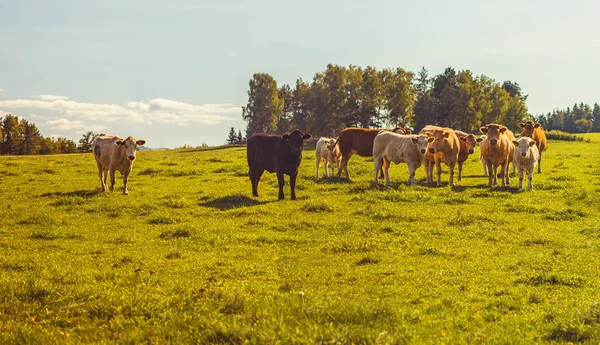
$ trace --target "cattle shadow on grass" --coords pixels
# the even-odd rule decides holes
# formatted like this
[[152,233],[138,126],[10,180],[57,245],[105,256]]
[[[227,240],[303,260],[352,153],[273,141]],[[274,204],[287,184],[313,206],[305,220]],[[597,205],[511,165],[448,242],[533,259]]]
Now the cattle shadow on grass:
[[222,197],[215,199],[199,203],[198,205],[201,206],[215,208],[221,210],[227,210],[244,207],[259,206],[257,205],[266,204],[273,201],[259,201],[248,197],[243,195],[237,195],[233,195]]
[[85,198],[88,197],[92,197],[101,193],[102,193],[100,189],[95,189],[97,190],[80,190],[69,192],[53,192],[45,193],[40,196],[44,197],[81,197]]
[[317,179],[314,175],[309,177],[305,177],[304,179],[309,180],[317,184],[350,184],[355,183],[351,180],[348,180],[344,177],[336,178],[338,177],[332,176],[321,176]]

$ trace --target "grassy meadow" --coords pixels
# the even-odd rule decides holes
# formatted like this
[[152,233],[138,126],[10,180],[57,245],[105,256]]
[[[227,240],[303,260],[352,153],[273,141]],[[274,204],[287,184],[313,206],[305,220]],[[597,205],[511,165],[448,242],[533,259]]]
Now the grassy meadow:
[[373,159],[354,156],[348,164],[352,181],[315,177],[314,151],[306,149],[298,180],[296,201],[289,200],[289,184],[284,188],[286,200],[278,202],[276,174],[265,174],[259,186],[260,197],[252,198],[244,147],[139,152],[129,182],[129,196],[121,195],[122,182],[118,173],[115,192],[101,193],[93,154],[41,156],[0,156],[0,343],[54,344],[107,343],[325,343],[388,344],[459,343],[600,343],[600,134],[589,134],[590,143],[551,141],[542,161],[543,173],[534,175],[534,191],[517,191],[518,178],[513,177],[510,188],[496,187],[490,192],[479,159],[479,148],[465,164],[464,179],[454,188],[448,187],[447,167],[441,188],[427,188],[423,167],[416,172],[417,187],[404,186],[409,174],[405,164],[391,166],[392,188],[373,188]]

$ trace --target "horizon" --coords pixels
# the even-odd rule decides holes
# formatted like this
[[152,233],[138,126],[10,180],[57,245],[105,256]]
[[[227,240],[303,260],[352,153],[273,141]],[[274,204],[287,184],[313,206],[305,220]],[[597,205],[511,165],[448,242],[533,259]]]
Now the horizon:
[[[594,16],[600,5],[577,1],[569,3],[505,1],[502,6],[466,0],[451,4],[434,1],[423,3],[376,1],[347,4],[341,1],[322,3],[312,0],[283,5],[273,0],[254,1],[250,6],[244,1],[188,1],[175,4],[161,1],[108,1],[98,4],[66,0],[57,2],[19,3],[0,1],[2,24],[0,44],[11,52],[0,57],[0,115],[11,113],[35,123],[44,137],[60,136],[76,141],[88,130],[146,140],[151,148],[224,144],[230,127],[245,130],[241,107],[246,104],[248,83],[254,73],[269,73],[281,85],[293,85],[298,78],[309,81],[328,64],[400,68],[416,73],[424,66],[433,77],[448,67],[485,75],[501,83],[508,80],[518,83],[528,98],[526,103],[530,114],[537,115],[583,103],[592,105],[600,100],[594,81],[600,77],[600,28],[594,25]],[[566,16],[570,11],[578,16]]]

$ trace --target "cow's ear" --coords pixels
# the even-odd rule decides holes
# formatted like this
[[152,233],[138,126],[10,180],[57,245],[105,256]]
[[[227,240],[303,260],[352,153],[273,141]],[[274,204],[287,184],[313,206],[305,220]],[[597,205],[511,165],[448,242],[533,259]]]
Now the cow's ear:
[[307,133],[305,135],[304,133],[303,139],[306,140],[310,139],[312,136],[311,134]]
[[512,142],[515,146],[519,146],[519,142],[515,140],[512,141]]
[[525,127],[525,123],[519,123],[518,125],[521,127]]
[[448,138],[450,133],[448,132],[444,132],[443,135],[444,138]]
[[115,142],[116,145],[121,146],[125,143],[121,140],[119,140]]
[[482,133],[486,134],[488,133],[488,129],[485,125],[484,127],[481,127],[480,130]]
[[536,141],[533,140],[529,142],[529,146],[531,147],[535,145],[536,145]]
[[411,141],[415,144],[419,143],[418,142],[418,137],[411,137]]
[[536,123],[534,126],[534,128],[538,128],[542,125],[540,123]]
[[425,132],[424,134],[428,137],[433,137],[432,133],[430,132]]
[[430,136],[429,136],[427,140],[428,143],[430,143],[434,141],[436,139],[434,137]]
[[467,137],[461,136],[460,135],[459,140],[466,142],[467,139],[465,138]]
[[502,127],[498,130],[502,133],[503,133],[507,131],[507,128],[506,127]]
[[284,134],[283,136],[282,134],[282,138],[286,140],[289,140],[289,135],[288,134]]
[[137,140],[136,143],[138,146],[142,146],[145,145],[146,141],[144,140]]
[[412,130],[408,129],[406,129],[405,132],[406,135],[409,135],[413,133]]
[[484,139],[480,137],[479,137],[475,139],[477,143],[478,142],[482,142]]

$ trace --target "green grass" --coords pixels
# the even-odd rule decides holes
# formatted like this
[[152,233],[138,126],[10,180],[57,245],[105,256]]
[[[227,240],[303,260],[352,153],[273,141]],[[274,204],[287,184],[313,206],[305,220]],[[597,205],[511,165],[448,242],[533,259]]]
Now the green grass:
[[314,179],[314,151],[305,150],[297,187],[298,200],[291,201],[287,183],[285,201],[277,202],[277,176],[265,173],[259,187],[260,197],[252,199],[244,148],[139,152],[128,186],[130,195],[122,195],[119,177],[115,192],[101,193],[92,154],[0,158],[0,343],[54,344],[107,343],[406,343],[600,343],[600,134],[585,134],[592,142],[550,141],[542,162],[545,173],[534,175],[534,192],[516,190],[517,177],[513,177],[511,187],[496,187],[490,192],[476,153],[466,162],[463,181],[454,188],[447,186],[448,174],[443,175],[444,187],[426,188],[424,169],[418,168],[415,187],[405,187],[408,174],[405,164],[391,167],[392,188],[372,187],[372,159],[353,156],[349,166],[352,182],[330,178]]

